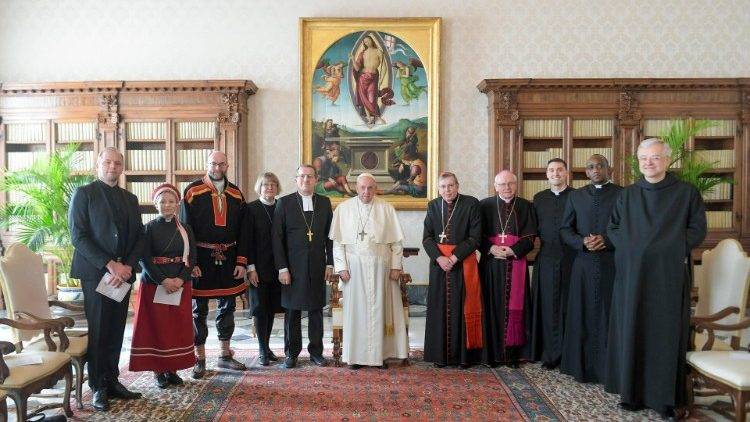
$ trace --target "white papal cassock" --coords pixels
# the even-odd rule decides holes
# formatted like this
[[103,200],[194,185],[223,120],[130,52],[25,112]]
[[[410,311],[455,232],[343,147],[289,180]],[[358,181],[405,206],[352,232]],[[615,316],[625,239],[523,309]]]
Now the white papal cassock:
[[401,269],[403,256],[403,233],[394,208],[387,202],[376,197],[367,205],[356,196],[340,204],[335,210],[329,236],[334,242],[333,252],[335,272],[348,270],[351,278],[348,282],[340,281],[339,286],[343,294],[343,343],[342,360],[350,364],[380,366],[386,358],[408,358],[408,340],[399,283],[389,279],[390,269]]

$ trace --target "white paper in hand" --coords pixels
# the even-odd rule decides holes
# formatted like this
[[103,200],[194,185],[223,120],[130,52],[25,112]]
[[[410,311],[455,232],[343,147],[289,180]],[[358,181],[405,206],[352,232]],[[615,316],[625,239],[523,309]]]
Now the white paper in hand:
[[112,277],[110,273],[105,273],[105,274],[100,281],[95,291],[109,298],[118,302],[122,302],[123,299],[130,289],[131,287],[131,283],[123,282],[119,287],[115,287],[109,284],[111,277]]
[[22,354],[12,355],[12,359],[6,358],[6,363],[9,368],[17,367],[22,366],[42,364],[44,359],[39,355],[31,353],[20,353]]
[[156,303],[170,305],[175,306],[179,306],[181,301],[181,296],[184,288],[181,288],[175,292],[170,294],[166,290],[162,285],[158,285],[156,289],[154,298],[153,302]]

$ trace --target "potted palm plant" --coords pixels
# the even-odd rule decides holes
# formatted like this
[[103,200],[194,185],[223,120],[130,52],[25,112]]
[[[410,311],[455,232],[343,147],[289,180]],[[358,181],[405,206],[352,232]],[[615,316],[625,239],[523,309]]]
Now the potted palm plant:
[[0,208],[0,228],[13,231],[17,240],[25,244],[34,251],[56,256],[60,263],[57,282],[60,293],[60,300],[75,300],[82,296],[80,292],[80,280],[70,279],[69,274],[73,251],[68,225],[67,214],[71,197],[76,188],[91,181],[93,176],[76,174],[76,166],[81,157],[76,154],[79,144],[68,144],[66,148],[55,151],[48,156],[35,161],[31,168],[12,172],[0,170],[0,191],[12,193],[13,199]]
[[[715,167],[717,163],[704,161],[693,149],[687,149],[689,139],[690,139],[703,130],[717,125],[715,121],[705,120],[676,120],[671,122],[669,128],[659,135],[661,139],[670,146],[672,153],[669,167],[671,172],[682,181],[692,184],[703,195],[709,193],[720,183],[733,183],[732,179],[710,174]],[[631,180],[635,180],[641,177],[637,158],[634,154],[627,157],[631,172]]]

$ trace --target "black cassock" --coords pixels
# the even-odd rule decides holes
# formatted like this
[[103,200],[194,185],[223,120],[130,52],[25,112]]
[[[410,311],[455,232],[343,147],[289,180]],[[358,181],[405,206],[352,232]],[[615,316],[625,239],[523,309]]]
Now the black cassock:
[[531,337],[527,343],[526,358],[532,361],[540,361],[547,365],[558,365],[561,359],[563,338],[565,329],[565,320],[569,282],[575,251],[561,241],[560,230],[564,209],[569,194],[575,189],[568,187],[557,194],[548,189],[534,195],[533,206],[537,221],[537,231],[541,242],[541,246],[534,263],[531,285]]
[[284,311],[280,304],[281,286],[278,280],[278,272],[275,266],[272,243],[272,232],[275,203],[271,205],[265,205],[259,199],[247,204],[246,212],[248,216],[246,220],[248,232],[248,265],[253,265],[258,274],[259,282],[257,287],[250,285],[249,290],[250,308],[252,316],[269,315]]
[[642,178],[624,190],[613,211],[607,232],[616,246],[617,277],[614,288],[607,361],[606,390],[621,394],[621,401],[632,405],[644,405],[660,412],[685,404],[685,359],[688,342],[691,279],[689,271],[689,257],[692,249],[700,245],[707,234],[705,208],[700,193],[692,186],[668,173],[664,180],[653,185]]
[[[426,216],[424,221],[423,246],[430,259],[430,277],[428,289],[424,352],[424,361],[445,365],[469,364],[478,362],[481,354],[480,349],[470,350],[466,349],[466,331],[464,315],[464,279],[462,261],[478,248],[481,235],[481,221],[478,209],[478,200],[473,197],[459,194],[451,207],[440,197],[429,202]],[[442,256],[437,244],[441,241],[439,236],[446,227],[443,243],[456,246],[453,253],[459,261],[448,274],[438,265],[436,259]]]
[[[482,222],[482,236],[480,245],[481,259],[480,267],[483,299],[483,321],[484,337],[483,362],[488,364],[508,363],[519,359],[520,347],[506,347],[505,334],[507,326],[511,286],[510,282],[513,259],[496,259],[489,252],[491,245],[489,237],[500,234],[504,228],[506,234],[512,234],[521,238],[511,247],[517,258],[524,258],[534,247],[534,238],[537,226],[531,203],[519,196],[507,203],[496,195],[482,200],[479,205]],[[528,270],[526,266],[523,310],[524,336],[527,342],[530,336],[530,311],[531,307]]]
[[[612,296],[612,287],[615,275],[614,258],[614,248],[607,235],[606,230],[613,207],[623,187],[609,182],[599,188],[590,184],[569,194],[561,225],[560,233],[563,241],[577,252],[573,264],[569,287],[565,331],[560,369],[564,373],[572,376],[580,382],[603,382],[608,325]],[[591,252],[583,245],[583,238],[592,234],[605,236],[605,250]]]
[[[313,195],[313,211],[303,212],[302,197],[296,192],[278,199],[274,214],[273,235],[273,252],[276,270],[287,268],[291,272],[292,283],[281,287],[281,304],[285,309],[300,310],[314,310],[321,309],[326,305],[325,296],[326,290],[325,271],[326,265],[333,265],[332,242],[328,237],[332,218],[332,210],[330,201],[327,197],[316,194]],[[308,224],[312,232],[312,242],[308,237]]]

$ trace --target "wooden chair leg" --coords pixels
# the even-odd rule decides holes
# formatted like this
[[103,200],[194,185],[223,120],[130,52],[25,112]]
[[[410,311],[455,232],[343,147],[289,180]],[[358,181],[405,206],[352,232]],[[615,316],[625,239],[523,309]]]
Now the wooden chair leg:
[[72,385],[72,365],[68,364],[64,377],[65,381],[65,385],[62,405],[64,412],[67,417],[72,417],[73,413],[70,406],[70,400]]
[[76,385],[76,401],[78,409],[83,409],[83,404],[82,389],[84,376],[83,369],[84,371],[85,361],[82,359],[73,358],[72,362],[75,367],[76,375],[75,381]]
[[332,337],[333,345],[333,352],[334,366],[339,368],[342,364],[341,359],[342,352],[341,350],[342,334],[343,329],[334,329]]
[[27,401],[28,397],[18,392],[12,391],[14,392],[8,392],[8,396],[14,401],[16,408],[16,420],[19,422],[25,422],[27,419]]
[[746,422],[746,402],[750,393],[743,391],[737,390],[734,395],[735,409],[735,422]]

